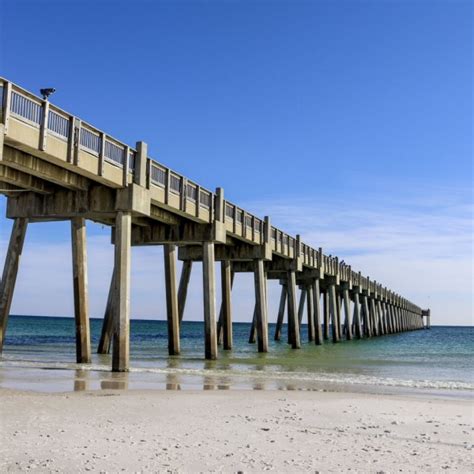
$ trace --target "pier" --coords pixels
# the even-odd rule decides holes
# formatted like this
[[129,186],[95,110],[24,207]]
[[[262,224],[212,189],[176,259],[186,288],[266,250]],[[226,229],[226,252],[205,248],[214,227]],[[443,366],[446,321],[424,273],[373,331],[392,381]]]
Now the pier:
[[[380,336],[430,327],[430,313],[375,280],[363,275],[348,265],[302,242],[299,235],[291,236],[272,225],[270,216],[258,217],[226,199],[222,188],[209,190],[149,157],[146,143],[139,141],[133,147],[5,79],[0,78],[0,192],[7,197],[7,217],[14,220],[0,285],[0,353],[3,347],[21,254],[29,223],[69,220],[71,227],[71,249],[73,265],[74,311],[76,327],[76,359],[78,363],[90,363],[91,357],[88,299],[86,228],[87,219],[109,226],[114,247],[114,265],[98,351],[103,354],[111,352],[112,371],[127,371],[129,367],[130,289],[131,246],[161,245],[164,249],[164,259],[169,355],[180,354],[180,324],[183,317],[189,281],[193,266],[201,263],[203,271],[204,358],[217,359],[219,345],[224,350],[232,350],[232,286],[237,273],[248,272],[254,275],[255,303],[249,340],[259,352],[267,352],[270,337],[280,341],[283,323],[288,327],[288,342],[294,350],[302,347],[302,323],[307,323],[307,341],[316,344]],[[282,287],[275,334],[269,334],[267,284],[268,279],[277,280]],[[221,264],[221,307],[217,308],[215,264]],[[182,261],[181,276],[177,275],[177,259]]]

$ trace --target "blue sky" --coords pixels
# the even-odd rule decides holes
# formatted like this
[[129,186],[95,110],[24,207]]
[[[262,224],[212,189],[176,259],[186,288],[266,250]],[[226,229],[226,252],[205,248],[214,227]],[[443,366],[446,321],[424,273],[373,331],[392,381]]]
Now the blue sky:
[[[0,0],[0,74],[33,91],[50,85],[57,89],[53,102],[126,142],[147,141],[150,155],[209,188],[224,186],[226,197],[261,215],[270,214],[276,226],[301,235],[310,243],[324,248],[423,306],[431,306],[435,322],[472,325],[472,4],[467,1],[189,1],[168,2],[150,1],[44,1]],[[69,230],[66,224],[34,224],[28,236],[12,313],[72,315],[70,271]],[[134,249],[132,311],[135,317],[165,317],[160,249]],[[102,315],[112,262],[107,230],[91,224],[90,234],[91,315]],[[251,319],[251,280],[242,278],[235,291],[236,320]],[[194,275],[193,282],[189,319],[201,319],[199,277]],[[4,217],[5,199],[0,197],[0,259],[4,256],[10,225]],[[44,289],[56,298],[44,298]],[[149,266],[156,256],[156,268]]]

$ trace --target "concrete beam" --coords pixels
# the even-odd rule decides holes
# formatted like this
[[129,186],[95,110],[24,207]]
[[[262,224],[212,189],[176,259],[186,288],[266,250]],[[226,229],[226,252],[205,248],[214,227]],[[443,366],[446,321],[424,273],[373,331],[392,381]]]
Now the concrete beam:
[[27,174],[12,168],[0,164],[0,181],[16,186],[20,188],[43,194],[49,194],[54,191],[54,187],[49,183],[32,175]]
[[87,190],[91,182],[86,178],[82,176],[19,150],[12,148],[8,146],[4,146],[1,164],[18,170],[50,182],[62,187],[75,190]]

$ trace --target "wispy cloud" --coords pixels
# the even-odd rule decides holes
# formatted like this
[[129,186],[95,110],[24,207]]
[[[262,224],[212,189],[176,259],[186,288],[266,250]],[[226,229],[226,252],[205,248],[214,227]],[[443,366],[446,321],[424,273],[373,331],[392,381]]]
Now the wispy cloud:
[[[459,192],[439,193],[424,189],[419,192],[405,193],[399,201],[381,191],[370,199],[354,196],[349,207],[347,198],[325,200],[301,199],[262,200],[243,204],[258,215],[270,215],[274,225],[292,234],[300,233],[304,242],[317,247],[322,246],[326,253],[338,255],[357,270],[406,296],[421,306],[432,308],[434,322],[445,324],[472,324],[472,204],[469,200],[469,194]],[[29,229],[21,264],[12,312],[22,314],[73,315],[71,259],[68,224],[46,224],[32,224]],[[162,249],[153,247],[145,247],[132,250],[132,317],[165,319],[165,300]],[[90,223],[88,230],[89,283],[91,316],[101,317],[104,311],[113,263],[113,252],[109,230]],[[251,275],[238,274],[236,278],[233,294],[234,317],[235,321],[250,321],[253,310],[253,280]],[[185,319],[202,320],[202,277],[200,265],[194,265],[189,291]],[[278,283],[269,282],[270,321],[275,321],[278,301]],[[3,218],[0,235],[0,258],[3,262],[7,246],[10,225]],[[50,242],[45,236],[45,230],[52,228],[64,235],[63,239]],[[219,282],[219,266],[217,266],[217,282]]]

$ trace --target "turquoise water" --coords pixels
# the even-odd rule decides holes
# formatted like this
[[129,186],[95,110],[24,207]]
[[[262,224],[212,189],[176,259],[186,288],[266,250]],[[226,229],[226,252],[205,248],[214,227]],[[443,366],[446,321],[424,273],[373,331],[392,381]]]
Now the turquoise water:
[[[167,351],[167,327],[164,321],[132,320],[131,325],[131,370],[129,374],[117,375],[110,373],[110,356],[93,354],[92,365],[75,364],[74,320],[70,318],[11,316],[9,322],[3,355],[0,359],[0,387],[45,390],[69,390],[73,388],[113,388],[114,383],[121,387],[138,388],[298,388],[333,389],[339,387],[396,387],[408,389],[422,389],[468,394],[474,389],[474,327],[441,327],[369,339],[346,341],[336,344],[328,342],[319,347],[304,341],[301,350],[293,350],[285,342],[286,334],[284,329],[281,342],[273,342],[274,324],[269,324],[270,346],[268,354],[258,354],[256,345],[247,343],[250,325],[245,323],[233,324],[234,347],[232,351],[220,351],[218,361],[204,361],[203,323],[197,322],[183,322],[181,330],[181,356],[169,357]],[[91,319],[91,328],[93,353],[97,346],[102,320]],[[302,327],[302,341],[306,340],[306,327]]]

